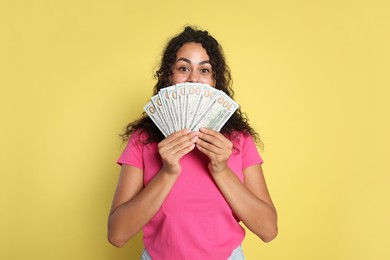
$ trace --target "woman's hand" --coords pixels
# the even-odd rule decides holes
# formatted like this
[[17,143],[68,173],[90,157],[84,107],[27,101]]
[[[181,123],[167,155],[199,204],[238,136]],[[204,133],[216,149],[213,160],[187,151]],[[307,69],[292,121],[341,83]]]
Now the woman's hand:
[[210,160],[209,167],[211,174],[216,174],[224,171],[228,169],[227,161],[232,153],[233,146],[232,142],[220,133],[211,129],[201,128],[198,137],[199,137],[196,143],[196,147],[202,152],[207,155]]
[[139,232],[156,214],[174,185],[181,170],[180,163],[180,158],[194,149],[198,132],[191,132],[188,130],[181,130],[170,135],[158,144],[158,149],[163,162],[163,166],[160,170],[144,188],[143,171],[137,167],[125,164],[123,165],[111,209],[108,226],[108,233],[109,241],[114,245],[120,247],[122,246]]
[[244,179],[242,183],[233,171],[228,167],[227,162],[232,153],[233,145],[228,139],[218,132],[208,129],[201,128],[196,143],[196,147],[208,157],[210,161],[209,165],[209,169],[214,180],[220,191],[237,217],[253,232],[265,242],[271,241],[276,236],[278,231],[277,226],[277,213],[269,194],[260,164],[252,165],[243,169],[243,173]]
[[200,133],[196,132],[192,132],[188,129],[184,129],[174,133],[170,135],[158,144],[158,150],[163,162],[163,171],[172,174],[178,174],[181,172],[180,159],[186,154],[193,150],[195,146],[195,143],[198,139],[197,135]]

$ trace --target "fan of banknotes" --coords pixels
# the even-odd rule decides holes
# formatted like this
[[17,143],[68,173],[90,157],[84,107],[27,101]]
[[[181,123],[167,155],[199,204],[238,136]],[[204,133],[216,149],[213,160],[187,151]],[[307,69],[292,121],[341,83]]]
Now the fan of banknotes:
[[227,121],[238,108],[238,104],[226,94],[222,91],[216,89],[206,84],[196,83],[183,83],[166,87],[160,90],[158,94],[152,97],[150,101],[144,107],[145,111],[151,119],[166,137],[176,131],[186,128],[195,131],[202,127],[206,127],[214,130],[219,131]]

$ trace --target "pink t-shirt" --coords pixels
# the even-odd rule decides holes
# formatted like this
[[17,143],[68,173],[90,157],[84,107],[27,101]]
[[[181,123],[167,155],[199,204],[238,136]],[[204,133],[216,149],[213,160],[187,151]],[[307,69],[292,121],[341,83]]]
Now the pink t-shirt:
[[[153,260],[185,260],[202,259],[225,260],[231,255],[232,251],[242,243],[246,231],[240,226],[239,221],[220,192],[209,173],[208,166],[209,159],[195,147],[193,151],[183,157],[180,162],[182,170],[175,184],[157,213],[143,228],[144,236],[144,245]],[[144,174],[144,185],[146,186],[163,165],[158,152],[157,143],[145,144],[141,143],[146,139],[146,134],[140,134],[136,132],[131,137],[124,151],[118,160],[118,164],[128,164],[142,169]],[[251,136],[240,134],[239,140],[234,143],[235,148],[227,164],[242,182],[243,176],[242,170],[251,165],[259,164],[263,162],[258,152]]]

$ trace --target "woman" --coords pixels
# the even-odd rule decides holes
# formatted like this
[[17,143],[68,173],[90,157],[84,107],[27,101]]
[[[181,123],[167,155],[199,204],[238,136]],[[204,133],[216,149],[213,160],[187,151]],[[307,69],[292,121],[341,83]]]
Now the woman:
[[[240,110],[237,110],[224,126],[220,132],[202,128],[198,131],[180,130],[164,138],[158,129],[146,115],[128,125],[123,137],[129,143],[118,161],[122,167],[108,222],[108,239],[114,246],[121,247],[143,228],[145,249],[141,259],[165,260],[184,259],[245,259],[240,246],[246,233],[238,222],[242,221],[246,227],[267,243],[277,235],[277,215],[266,185],[261,166],[262,161],[253,140],[257,140],[257,134],[249,125]],[[171,39],[164,51],[160,68],[156,73],[157,83],[154,89],[154,95],[162,88],[175,84],[187,82],[204,83],[223,91],[232,98],[230,70],[225,62],[221,46],[207,31],[186,27],[183,32]]]

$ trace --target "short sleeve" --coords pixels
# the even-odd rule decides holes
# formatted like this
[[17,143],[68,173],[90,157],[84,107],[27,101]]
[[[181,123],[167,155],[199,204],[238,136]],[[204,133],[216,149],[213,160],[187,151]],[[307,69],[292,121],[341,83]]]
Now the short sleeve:
[[242,146],[241,150],[242,156],[242,169],[244,169],[250,166],[257,164],[261,164],[264,162],[263,161],[258,151],[254,141],[251,135],[247,135],[249,136],[242,136]]
[[141,134],[138,132],[134,132],[131,136],[126,146],[126,147],[117,161],[118,165],[126,164],[134,166],[138,168],[143,169],[144,168],[143,161],[143,153],[144,143],[143,143]]

